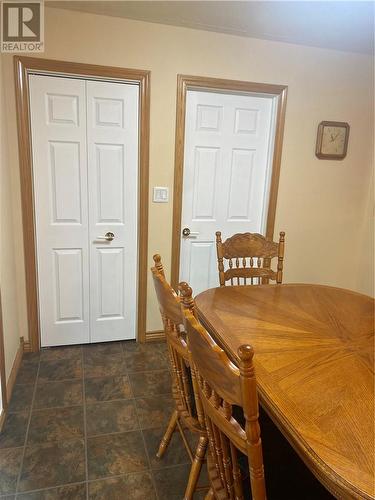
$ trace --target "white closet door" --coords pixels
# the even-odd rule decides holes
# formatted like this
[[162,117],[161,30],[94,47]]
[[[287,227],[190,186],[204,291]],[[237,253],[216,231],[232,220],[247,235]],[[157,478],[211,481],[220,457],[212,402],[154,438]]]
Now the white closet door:
[[39,308],[42,346],[84,343],[89,341],[89,279],[87,169],[85,81],[72,79],[31,75],[29,80],[30,88],[31,127],[32,141],[37,253]]
[[195,293],[219,285],[216,259],[215,232],[221,230],[224,239],[238,232],[264,232],[268,203],[268,192],[274,140],[274,98],[268,96],[241,95],[195,91],[188,91],[186,106],[183,192],[182,229],[187,228],[191,235],[181,235],[180,280],[189,282]]
[[[138,170],[138,86],[129,84],[87,81],[87,125],[90,240],[90,325],[92,342],[135,338],[137,301],[137,212]],[[111,242],[103,239],[108,232],[113,233],[114,238]]]

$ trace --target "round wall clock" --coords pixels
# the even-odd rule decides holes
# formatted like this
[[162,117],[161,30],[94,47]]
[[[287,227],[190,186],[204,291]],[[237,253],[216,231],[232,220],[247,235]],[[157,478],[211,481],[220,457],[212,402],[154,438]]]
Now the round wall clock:
[[344,122],[322,121],[318,127],[316,150],[316,156],[321,159],[329,159],[340,160],[346,157],[350,126],[348,123]]

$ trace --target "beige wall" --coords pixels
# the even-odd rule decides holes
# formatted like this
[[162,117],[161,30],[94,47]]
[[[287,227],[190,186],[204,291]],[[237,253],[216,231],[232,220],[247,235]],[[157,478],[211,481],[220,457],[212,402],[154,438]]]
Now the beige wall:
[[5,108],[5,103],[7,95],[2,84],[2,74],[3,57],[1,54],[0,59],[0,174],[0,284],[2,299],[3,327],[4,331],[4,342],[6,377],[8,379],[19,344],[19,332],[17,299],[16,276],[15,251],[14,252],[12,194],[15,190],[15,186],[12,185],[12,179],[9,160],[8,131]]
[[[370,271],[372,231],[372,197],[370,193],[372,120],[371,111],[372,76],[371,57],[362,55],[300,46],[141,22],[46,8],[46,52],[42,57],[151,70],[151,109],[150,186],[159,185],[173,186],[173,169],[176,91],[176,74],[181,73],[288,85],[289,89],[276,225],[276,231],[286,230],[287,244],[285,281],[325,283],[373,294],[373,275]],[[11,57],[5,56],[5,76],[9,125],[10,162],[13,202],[18,294],[20,303],[20,333],[26,330],[20,201],[16,144],[16,130]],[[348,121],[351,127],[348,155],[344,161],[320,161],[314,155],[317,125],[322,120]],[[171,254],[172,203],[155,205],[150,202],[149,263],[154,252],[161,253],[168,268]],[[160,323],[153,290],[149,285],[147,330],[160,329]]]

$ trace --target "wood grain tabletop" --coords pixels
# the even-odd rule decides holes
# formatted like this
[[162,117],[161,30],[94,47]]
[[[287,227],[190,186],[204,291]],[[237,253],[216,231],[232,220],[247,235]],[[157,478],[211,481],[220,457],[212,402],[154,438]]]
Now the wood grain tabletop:
[[195,297],[200,320],[236,363],[237,348],[243,344],[251,344],[255,352],[254,360],[259,394],[262,405],[308,466],[323,484],[338,498],[375,499],[374,476],[374,300],[367,296],[347,290],[319,285],[288,284],[284,285],[229,286],[207,290]]

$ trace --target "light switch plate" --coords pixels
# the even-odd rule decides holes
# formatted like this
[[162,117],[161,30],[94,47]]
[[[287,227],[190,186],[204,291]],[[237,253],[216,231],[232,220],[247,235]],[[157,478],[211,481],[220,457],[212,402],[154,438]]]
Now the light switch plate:
[[167,203],[169,200],[169,191],[168,187],[161,187],[157,186],[153,188],[153,202],[158,203]]

